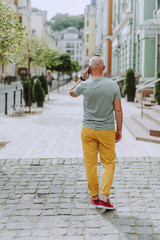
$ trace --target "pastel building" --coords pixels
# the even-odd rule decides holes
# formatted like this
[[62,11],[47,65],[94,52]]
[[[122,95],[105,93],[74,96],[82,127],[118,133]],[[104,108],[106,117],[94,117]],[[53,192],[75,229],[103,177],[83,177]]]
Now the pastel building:
[[113,26],[112,49],[112,75],[121,75],[123,76],[128,68],[132,68],[140,79],[142,82],[155,77],[157,71],[160,67],[160,0],[113,0]]
[[40,11],[36,12],[32,12],[31,23],[32,35],[40,39],[44,39],[50,46],[51,47],[56,48],[56,42],[53,36],[53,32],[50,25],[47,24],[47,12],[45,11]]
[[98,55],[102,57],[104,61],[106,67],[105,70],[105,74],[109,76],[111,73],[112,53],[112,14],[113,0],[97,0],[96,3],[96,30],[95,34],[96,48],[96,55]]
[[91,4],[86,6],[84,14],[84,53],[83,51],[84,57],[84,67],[86,67],[88,65],[89,61],[89,59],[95,55],[96,51],[95,41],[96,27],[96,2],[95,0],[91,0]]

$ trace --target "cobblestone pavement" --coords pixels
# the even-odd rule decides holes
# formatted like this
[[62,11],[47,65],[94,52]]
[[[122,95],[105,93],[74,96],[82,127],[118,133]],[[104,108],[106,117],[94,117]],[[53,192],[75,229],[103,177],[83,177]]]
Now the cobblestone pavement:
[[[30,240],[68,239],[79,240],[85,239],[114,240],[153,240],[160,239],[160,197],[159,168],[159,158],[117,158],[116,172],[113,185],[111,191],[111,199],[117,209],[113,211],[106,211],[94,208],[89,202],[86,178],[82,159],[78,158],[68,159],[22,159],[17,160],[1,160],[0,183],[0,240],[7,240],[13,239]],[[99,175],[102,170],[101,166],[98,166]]]
[[[68,96],[68,90],[72,83],[61,88],[60,94],[54,92],[50,94],[50,101],[46,101],[44,109],[33,108],[36,114],[20,117],[6,117],[0,114],[0,141],[10,142],[0,150],[0,240],[10,240],[14,239],[25,240],[57,240],[61,239],[72,240],[88,240],[92,239],[105,240],[160,240],[160,149],[158,144],[136,141],[124,126],[123,131],[123,138],[121,142],[116,145],[117,155],[115,175],[110,197],[116,208],[114,211],[107,211],[95,209],[89,202],[89,198],[85,173],[84,169],[80,135],[82,115],[82,97],[74,99]],[[123,99],[123,106],[124,116],[128,116],[131,112],[135,112],[139,111],[132,103],[126,103]],[[98,165],[98,170],[99,176],[101,176],[102,166]]]

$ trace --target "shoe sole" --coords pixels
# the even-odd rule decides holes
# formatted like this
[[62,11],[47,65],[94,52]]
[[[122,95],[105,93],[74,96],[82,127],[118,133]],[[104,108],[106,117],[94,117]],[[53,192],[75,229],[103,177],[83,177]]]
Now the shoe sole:
[[98,208],[98,205],[93,204],[90,200],[90,203],[96,208]]
[[94,204],[90,201],[91,204],[96,208],[102,208],[108,210],[114,210],[115,208],[116,207],[110,208],[112,207],[108,207],[96,205]]
[[116,208],[114,207],[109,207],[101,206],[97,206],[97,208],[100,208],[108,210],[114,210]]

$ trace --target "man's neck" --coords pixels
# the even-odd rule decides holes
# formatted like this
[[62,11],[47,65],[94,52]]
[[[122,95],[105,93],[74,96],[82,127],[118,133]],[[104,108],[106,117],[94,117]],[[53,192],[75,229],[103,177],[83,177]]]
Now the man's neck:
[[95,78],[103,78],[103,75],[101,74],[92,74],[92,77]]

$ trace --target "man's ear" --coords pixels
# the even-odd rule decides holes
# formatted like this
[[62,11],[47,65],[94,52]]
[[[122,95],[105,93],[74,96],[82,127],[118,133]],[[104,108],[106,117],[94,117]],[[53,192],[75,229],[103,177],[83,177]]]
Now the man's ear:
[[103,67],[103,72],[105,69],[105,64]]

